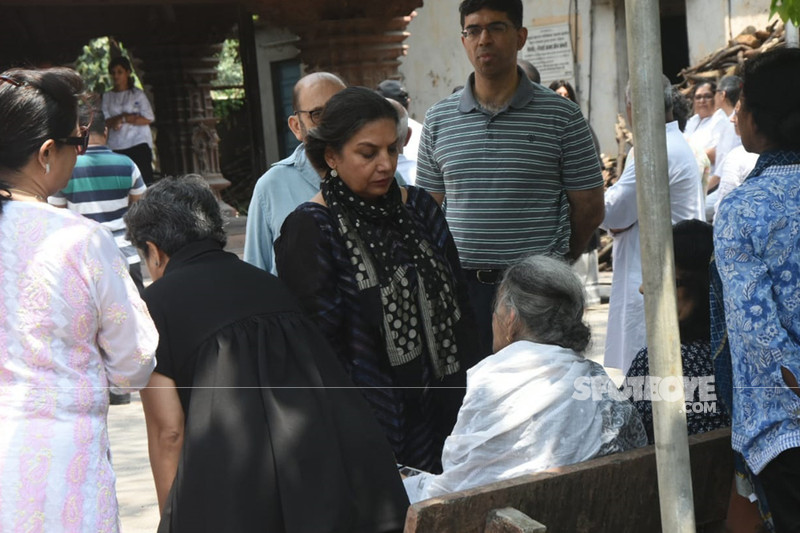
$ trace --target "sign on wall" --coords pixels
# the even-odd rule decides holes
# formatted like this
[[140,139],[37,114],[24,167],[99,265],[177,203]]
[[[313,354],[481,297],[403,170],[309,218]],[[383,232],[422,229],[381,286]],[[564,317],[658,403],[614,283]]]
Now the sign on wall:
[[537,68],[541,75],[543,85],[547,85],[553,81],[563,79],[569,81],[574,87],[574,66],[569,25],[566,21],[562,23],[530,27],[529,29],[527,41],[520,54],[521,58],[529,61]]

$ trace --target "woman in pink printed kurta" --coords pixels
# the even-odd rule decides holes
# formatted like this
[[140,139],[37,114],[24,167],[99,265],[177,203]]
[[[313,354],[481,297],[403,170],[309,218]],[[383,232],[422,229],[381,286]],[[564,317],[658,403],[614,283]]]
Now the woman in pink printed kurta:
[[[78,149],[67,142],[76,131],[74,114],[71,128],[61,133],[52,122],[44,120],[46,142],[21,167],[14,169],[0,150],[0,368],[0,532],[115,532],[120,529],[106,423],[109,387],[116,392],[133,391],[146,385],[153,368],[158,335],[127,271],[127,265],[109,233],[98,224],[42,202],[71,172]],[[0,112],[19,94],[47,99],[55,90],[45,71],[10,71],[0,76]],[[4,143],[8,127],[0,124],[0,146]],[[22,121],[11,118],[8,122],[16,127]],[[55,73],[70,79],[63,69]],[[39,91],[42,95],[14,91]]]

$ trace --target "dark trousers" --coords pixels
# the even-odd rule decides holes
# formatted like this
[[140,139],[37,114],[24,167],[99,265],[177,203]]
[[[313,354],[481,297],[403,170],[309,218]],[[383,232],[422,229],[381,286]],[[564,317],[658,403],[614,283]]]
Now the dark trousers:
[[492,325],[492,320],[494,301],[498,284],[481,282],[473,276],[468,274],[475,271],[467,271],[467,287],[471,305],[474,312],[478,335],[478,344],[480,352],[480,360],[493,353],[492,346],[493,342]]
[[800,448],[792,448],[783,452],[769,463],[757,477],[762,485],[773,520],[776,533],[800,533]]
[[114,150],[114,152],[128,156],[136,164],[140,171],[144,181],[147,186],[150,186],[153,182],[152,155],[152,151],[148,144],[144,143],[125,149]]

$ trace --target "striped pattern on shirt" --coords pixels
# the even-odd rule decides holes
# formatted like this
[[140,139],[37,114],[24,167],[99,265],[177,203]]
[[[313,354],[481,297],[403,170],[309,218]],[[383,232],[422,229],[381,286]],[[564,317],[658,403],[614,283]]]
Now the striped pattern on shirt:
[[446,194],[446,214],[464,268],[501,268],[524,256],[535,253],[565,254],[569,248],[570,229],[569,206],[566,191],[591,189],[603,185],[597,155],[588,126],[577,105],[549,90],[531,83],[523,76],[516,92],[507,108],[494,115],[480,109],[471,91],[474,74],[464,89],[433,106],[426,115],[418,157],[417,184],[431,192]]
[[85,154],[78,157],[70,180],[65,188],[47,199],[52,205],[63,206],[97,222],[112,231],[117,245],[123,252],[130,264],[139,263],[140,259],[134,247],[125,237],[126,228],[123,219],[129,205],[129,195],[142,195],[146,188],[139,169],[131,159],[126,156],[116,153],[104,146],[90,146]]

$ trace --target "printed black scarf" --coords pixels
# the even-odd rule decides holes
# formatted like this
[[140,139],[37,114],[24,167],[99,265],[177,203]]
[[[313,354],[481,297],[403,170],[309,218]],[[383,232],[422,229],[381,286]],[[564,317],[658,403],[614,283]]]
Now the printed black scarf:
[[[403,202],[399,186],[394,180],[387,194],[374,200],[365,199],[352,192],[340,178],[328,175],[322,182],[321,190],[325,201],[335,217],[352,264],[356,269],[356,279],[359,291],[379,286],[383,315],[383,331],[389,362],[394,367],[406,364],[420,356],[425,346],[431,359],[434,372],[437,378],[457,372],[460,368],[457,345],[453,328],[461,316],[456,299],[453,276],[449,266],[435,251],[428,240],[418,231]],[[418,278],[416,295],[412,292],[407,267],[397,262],[392,251],[392,243],[384,242],[378,231],[380,225],[393,226],[401,236],[402,244],[410,256]]]

